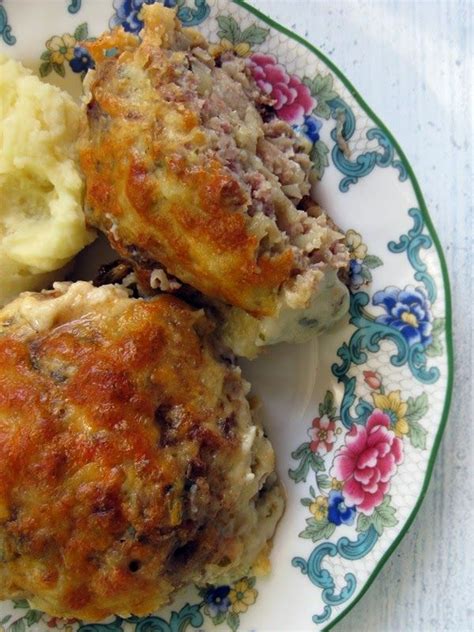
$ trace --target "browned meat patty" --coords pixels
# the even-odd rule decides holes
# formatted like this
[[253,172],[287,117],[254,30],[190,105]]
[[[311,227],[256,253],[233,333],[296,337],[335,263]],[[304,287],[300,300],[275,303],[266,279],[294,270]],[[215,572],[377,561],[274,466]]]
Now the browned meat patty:
[[56,284],[54,291],[23,295],[0,311],[0,599],[26,597],[32,605],[52,615],[97,620],[112,615],[145,615],[168,603],[176,590],[189,582],[200,584],[224,582],[242,577],[259,556],[264,557],[285,503],[274,471],[274,454],[246,396],[249,388],[238,368],[220,358],[209,341],[210,325],[202,311],[194,310],[172,296],[162,296],[147,300],[131,299],[124,289],[110,285],[97,288],[86,282]]
[[105,232],[114,248],[124,257],[132,261],[139,275],[156,267],[225,305],[225,338],[240,354],[256,355],[258,347],[284,340],[302,341],[324,329],[347,310],[347,292],[336,275],[349,261],[340,233],[321,210],[310,201],[310,171],[309,146],[286,123],[273,117],[271,102],[253,80],[244,60],[228,54],[214,60],[202,35],[191,29],[182,30],[174,12],[156,4],[143,7],[144,28],[141,40],[118,29],[88,45],[96,63],[96,70],[89,73],[86,83],[89,128],[82,146],[82,166],[87,180],[86,211],[89,222]]

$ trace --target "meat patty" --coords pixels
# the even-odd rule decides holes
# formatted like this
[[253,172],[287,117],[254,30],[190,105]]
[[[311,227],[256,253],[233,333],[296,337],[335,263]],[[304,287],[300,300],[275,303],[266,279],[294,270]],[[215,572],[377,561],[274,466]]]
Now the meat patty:
[[[257,86],[245,61],[230,52],[214,60],[205,39],[194,29],[182,30],[173,10],[155,4],[142,7],[145,26],[140,39],[118,28],[87,45],[96,62],[96,70],[89,73],[86,81],[88,130],[82,144],[81,163],[86,179],[86,214],[89,222],[104,231],[119,255],[133,262],[138,272],[157,268],[238,312],[223,311],[233,322],[226,328],[228,342],[234,344],[232,332],[244,328],[251,330],[253,347],[285,340],[302,340],[321,330],[347,310],[347,292],[336,276],[339,269],[346,267],[349,258],[339,231],[309,198],[311,162],[309,156],[310,144],[274,115],[271,98]],[[332,288],[330,309],[320,303],[327,300],[327,292],[319,298],[318,292]]]
[[110,615],[145,615],[167,603],[176,589],[189,582],[201,584],[231,581],[246,573],[259,555],[264,555],[283,509],[283,497],[274,472],[274,452],[246,397],[248,387],[238,368],[220,358],[208,340],[210,326],[202,311],[194,310],[174,297],[164,295],[148,300],[129,298],[126,291],[116,286],[93,287],[90,283],[56,283],[53,291],[23,295],[0,311],[0,599],[23,597],[51,615],[99,620]]

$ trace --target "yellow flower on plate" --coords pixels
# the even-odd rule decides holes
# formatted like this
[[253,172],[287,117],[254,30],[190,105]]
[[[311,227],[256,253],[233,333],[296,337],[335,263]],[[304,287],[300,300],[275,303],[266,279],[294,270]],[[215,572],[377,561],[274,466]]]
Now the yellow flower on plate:
[[361,235],[352,229],[349,229],[346,233],[345,237],[345,241],[346,245],[350,252],[351,258],[356,259],[363,260],[367,254],[367,247],[362,241]]
[[246,612],[249,606],[255,603],[258,593],[249,583],[248,579],[244,578],[235,583],[229,593],[229,599],[231,603],[231,610],[236,614]]
[[61,36],[54,36],[47,41],[46,44],[47,49],[51,52],[51,60],[52,62],[60,65],[74,58],[74,48],[77,42],[75,38],[69,34],[66,33]]
[[342,490],[343,486],[343,481],[339,481],[337,478],[333,477],[331,481],[331,489],[338,490]]
[[313,515],[316,521],[320,521],[324,520],[327,516],[328,506],[328,501],[327,497],[319,496],[313,501],[309,507],[309,510]]
[[407,403],[401,400],[401,394],[400,390],[389,392],[388,394],[372,393],[373,402],[375,407],[383,411],[389,415],[393,421],[395,433],[399,438],[408,433],[409,427],[406,417],[407,409]]
[[250,43],[244,42],[239,42],[235,44],[229,40],[224,37],[218,44],[214,44],[209,47],[209,51],[212,56],[216,57],[226,52],[233,51],[237,55],[241,57],[245,57],[249,55],[251,51]]

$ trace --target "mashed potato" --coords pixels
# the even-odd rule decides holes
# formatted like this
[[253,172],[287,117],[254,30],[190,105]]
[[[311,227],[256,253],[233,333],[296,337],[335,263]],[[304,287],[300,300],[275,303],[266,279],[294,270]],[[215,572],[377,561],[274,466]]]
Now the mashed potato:
[[43,83],[18,62],[0,54],[0,304],[4,303],[20,291],[40,288],[59,275],[55,271],[63,267],[76,253],[93,240],[93,233],[87,229],[82,209],[83,183],[77,166],[75,143],[80,127],[80,109],[67,94],[48,84]]

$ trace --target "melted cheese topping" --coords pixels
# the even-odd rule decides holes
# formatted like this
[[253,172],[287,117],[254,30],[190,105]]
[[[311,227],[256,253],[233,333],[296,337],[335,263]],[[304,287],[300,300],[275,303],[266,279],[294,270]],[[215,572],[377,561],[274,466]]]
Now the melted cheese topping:
[[[117,30],[88,45],[96,63],[96,71],[87,78],[89,134],[82,147],[81,162],[87,181],[86,202],[89,222],[107,232],[114,247],[124,256],[140,261],[141,254],[162,264],[170,273],[209,296],[221,299],[259,316],[275,313],[279,287],[289,277],[294,255],[289,247],[280,253],[259,255],[259,240],[249,229],[244,211],[249,203],[247,192],[222,164],[205,153],[209,140],[202,128],[196,109],[185,102],[185,92],[172,82],[185,57],[184,51],[170,49],[181,35],[179,22],[172,11],[155,5],[143,7],[145,25],[142,42]],[[106,57],[104,52],[113,45],[121,52],[114,58]],[[187,30],[186,36],[199,37]]]
[[81,283],[55,285],[53,292],[24,295],[0,312],[0,598],[27,597],[34,606],[55,616],[73,616],[96,621],[112,614],[147,614],[167,603],[174,591],[186,583],[201,583],[244,574],[272,535],[284,505],[277,486],[260,495],[261,487],[274,470],[274,453],[260,426],[254,424],[245,394],[248,388],[237,369],[218,361],[204,334],[209,328],[202,313],[167,295],[149,300],[130,299],[122,288]]

